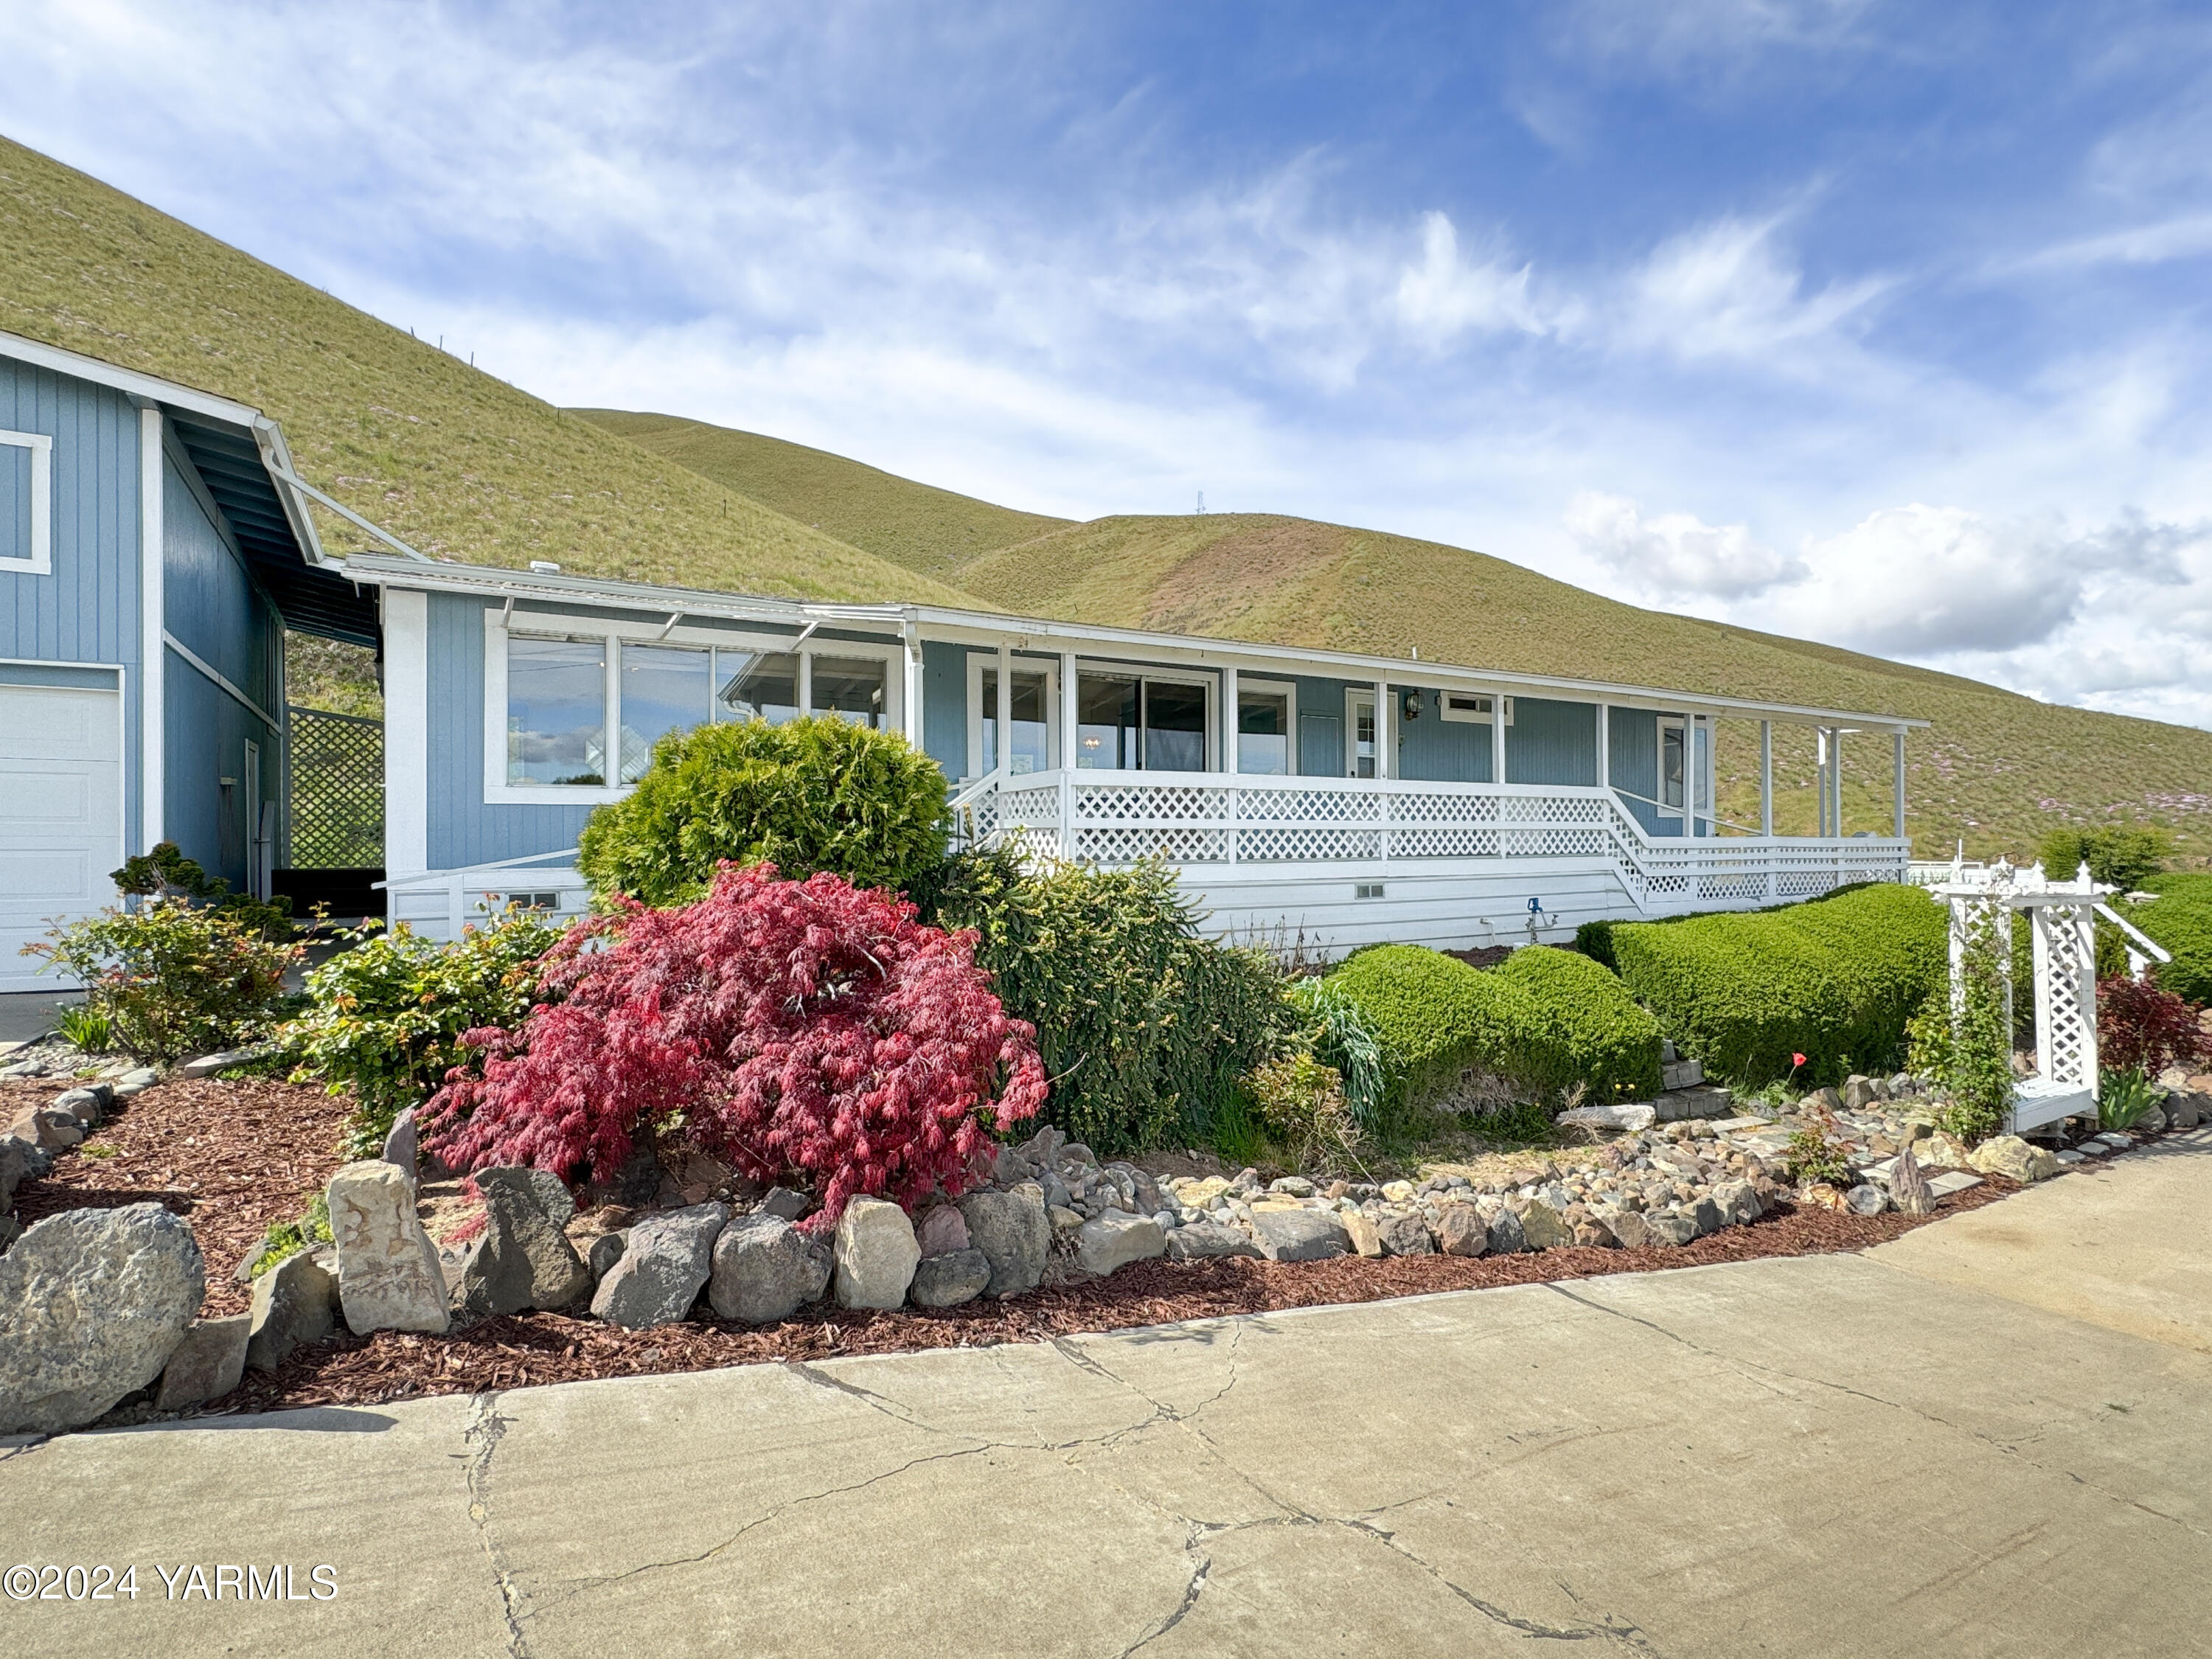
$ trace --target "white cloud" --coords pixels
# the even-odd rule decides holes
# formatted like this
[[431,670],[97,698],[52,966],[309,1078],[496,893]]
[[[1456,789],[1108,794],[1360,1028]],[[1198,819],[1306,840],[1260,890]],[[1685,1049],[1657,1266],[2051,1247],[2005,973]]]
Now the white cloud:
[[1515,331],[1535,335],[1547,331],[1529,295],[1530,267],[1525,264],[1515,270],[1495,260],[1468,264],[1461,258],[1455,230],[1449,216],[1433,210],[1422,216],[1422,259],[1402,268],[1395,295],[1396,313],[1409,330],[1431,345],[1447,344],[1471,329],[1481,331]]
[[1832,284],[1815,293],[1806,293],[1802,272],[1776,246],[1779,219],[1752,220],[1729,216],[1668,239],[1632,275],[1620,325],[1624,337],[1634,344],[1690,358],[1722,357],[1758,362],[1819,342],[1868,307],[1890,283],[1880,276]]
[[1753,594],[1806,574],[1802,562],[1756,542],[1746,524],[1709,526],[1690,514],[1671,513],[1644,519],[1638,502],[1625,496],[1586,491],[1575,497],[1564,517],[1568,532],[1579,546],[1646,596],[1678,603],[1685,593],[1730,599]]

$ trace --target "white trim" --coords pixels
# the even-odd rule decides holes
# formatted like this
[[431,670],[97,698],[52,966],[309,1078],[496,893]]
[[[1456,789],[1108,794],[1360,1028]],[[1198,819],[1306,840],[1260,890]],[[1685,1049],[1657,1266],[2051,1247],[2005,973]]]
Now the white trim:
[[139,732],[141,744],[140,851],[146,854],[164,837],[166,810],[165,543],[164,416],[158,408],[142,407],[139,412],[140,496],[139,599],[142,611]]
[[1765,715],[1799,723],[1832,720],[1887,728],[1926,727],[1926,719],[1767,702],[1631,684],[1540,675],[1231,640],[1213,640],[924,605],[823,604],[457,564],[420,566],[388,556],[357,555],[345,562],[350,578],[373,585],[502,598],[512,593],[582,605],[647,611],[661,618],[673,607],[696,616],[800,625],[810,619],[829,626],[875,627],[893,633],[910,621],[927,628],[929,638],[945,643],[994,646],[1000,636],[1013,635],[1018,648],[1037,649],[1042,641],[1079,641],[1097,652],[1119,646],[1143,654],[1137,659],[1213,671],[1231,661],[1352,679],[1389,678],[1398,684],[1489,689],[1509,684],[1528,694],[1583,702],[1603,700],[1640,708]]
[[216,395],[59,348],[0,331],[0,355],[113,388],[122,392],[249,428],[261,416],[256,409]]
[[1370,717],[1370,727],[1375,732],[1376,769],[1372,778],[1378,781],[1382,775],[1380,767],[1380,717],[1376,685],[1354,683],[1346,686],[1344,720],[1345,739],[1341,760],[1342,775],[1349,780],[1361,777],[1357,769],[1358,724],[1357,709],[1363,702],[1377,710]]
[[52,568],[52,436],[45,434],[0,430],[0,446],[27,449],[30,455],[30,491],[31,546],[27,556],[0,555],[0,573],[23,575],[51,575]]
[[281,729],[279,722],[254,699],[165,629],[162,635],[163,643],[202,675],[273,729]]
[[419,592],[388,589],[383,592],[386,833],[387,876],[413,874],[428,866],[428,596]]

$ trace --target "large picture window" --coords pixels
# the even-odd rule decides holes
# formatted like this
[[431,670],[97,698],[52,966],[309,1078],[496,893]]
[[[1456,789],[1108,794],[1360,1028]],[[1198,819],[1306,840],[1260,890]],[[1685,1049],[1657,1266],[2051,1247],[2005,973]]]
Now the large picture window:
[[799,657],[793,653],[718,649],[714,652],[717,692],[714,719],[738,720],[758,718],[777,726],[799,716]]
[[[1012,775],[1023,775],[1047,769],[1050,763],[1050,677],[1043,672],[1016,670],[1011,673],[1012,692],[1007,711],[1011,746],[1007,769]],[[996,666],[986,666],[981,671],[981,772],[988,773],[998,769],[1001,711],[999,703],[999,674]]]
[[1086,769],[1196,772],[1208,769],[1208,699],[1206,682],[1085,671],[1079,676],[1077,766]]
[[653,745],[667,732],[688,731],[713,718],[713,653],[706,650],[648,645],[624,645],[621,651],[621,783],[635,783],[649,767]]
[[607,641],[510,638],[507,651],[507,782],[518,785],[597,785],[605,783]]

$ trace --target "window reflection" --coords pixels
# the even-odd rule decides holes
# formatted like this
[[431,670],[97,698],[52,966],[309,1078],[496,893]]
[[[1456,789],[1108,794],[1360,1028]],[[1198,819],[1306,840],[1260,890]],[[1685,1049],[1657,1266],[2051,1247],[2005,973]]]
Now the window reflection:
[[712,718],[713,654],[702,649],[651,645],[626,645],[622,647],[620,782],[635,783],[648,769],[653,744],[667,732],[688,731]]
[[509,637],[507,643],[507,780],[510,784],[599,785],[605,782],[606,704],[605,641]]
[[1287,775],[1291,772],[1289,698],[1286,693],[1240,689],[1237,731],[1239,770],[1247,774]]
[[[1016,671],[1012,674],[1010,774],[1019,775],[1045,769],[1049,766],[1049,680],[1045,673]],[[998,670],[988,666],[981,671],[982,732],[982,772],[994,771],[999,764]]]
[[1142,763],[1146,769],[1194,772],[1206,770],[1206,694],[1204,686],[1147,679],[1144,682],[1145,730]]
[[798,662],[797,654],[718,648],[714,652],[717,719],[739,720],[758,718],[777,726],[797,717],[799,713],[797,688]]
[[1133,677],[1085,674],[1079,678],[1079,736],[1076,763],[1079,769],[1134,769],[1139,765],[1139,682]]
[[885,665],[881,659],[815,656],[811,665],[811,699],[814,714],[831,716],[874,730],[883,728],[885,708]]

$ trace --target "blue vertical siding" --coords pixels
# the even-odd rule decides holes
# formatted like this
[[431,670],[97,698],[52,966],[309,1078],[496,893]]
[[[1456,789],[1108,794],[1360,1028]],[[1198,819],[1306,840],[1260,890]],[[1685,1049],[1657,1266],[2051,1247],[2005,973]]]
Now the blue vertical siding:
[[[124,834],[128,848],[142,849],[140,708],[142,639],[138,562],[140,513],[138,412],[122,394],[77,378],[0,358],[0,428],[52,436],[51,574],[0,573],[0,657],[35,660],[113,664],[125,672]],[[0,486],[0,550],[28,552],[30,453],[10,446],[3,450],[10,484]]]
[[1680,835],[1680,818],[1662,819],[1647,799],[1656,795],[1658,760],[1658,714],[1655,710],[1615,707],[1610,710],[1609,745],[1609,782],[1614,788],[1629,791],[1646,799],[1625,799],[1620,802],[1649,835]]
[[1409,701],[1401,688],[1393,688],[1399,711],[1397,776],[1410,780],[1464,782],[1489,782],[1492,776],[1492,732],[1490,725],[1443,720],[1441,695],[1432,689],[1419,689],[1413,699],[1419,713],[1410,721],[1403,718]]
[[1506,730],[1506,781],[1510,783],[1593,787],[1597,783],[1595,705],[1586,703],[1518,696],[1514,699],[1514,722]]
[[283,624],[264,594],[254,583],[219,508],[211,513],[184,474],[185,463],[173,454],[164,456],[164,626],[168,633],[274,714],[282,698]]
[[948,779],[957,779],[966,775],[968,762],[967,688],[966,672],[967,647],[953,643],[925,641],[923,646],[923,747],[937,761]]
[[1346,681],[1299,675],[1293,678],[1298,714],[1298,772],[1304,775],[1343,777],[1346,771],[1344,723]]

